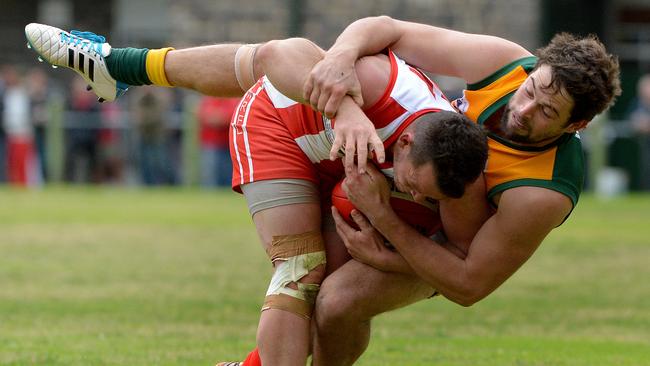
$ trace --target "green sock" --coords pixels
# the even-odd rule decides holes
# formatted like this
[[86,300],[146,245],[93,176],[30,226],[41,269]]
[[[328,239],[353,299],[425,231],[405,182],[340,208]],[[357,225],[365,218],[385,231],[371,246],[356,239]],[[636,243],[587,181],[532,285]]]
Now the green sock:
[[113,48],[109,56],[105,57],[106,66],[111,76],[117,80],[126,84],[135,86],[142,85],[148,85],[152,84],[146,72],[146,57],[149,50],[145,48],[130,48]]

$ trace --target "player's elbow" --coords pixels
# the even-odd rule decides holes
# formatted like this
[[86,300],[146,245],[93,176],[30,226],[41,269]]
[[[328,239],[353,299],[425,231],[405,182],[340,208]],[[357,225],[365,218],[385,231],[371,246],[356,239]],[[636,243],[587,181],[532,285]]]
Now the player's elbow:
[[394,20],[393,18],[387,15],[380,15],[378,16],[363,18],[362,21],[372,22],[385,26],[389,26],[393,24]]
[[455,294],[452,296],[447,296],[448,299],[457,304],[464,307],[470,307],[482,300],[486,295],[481,295],[474,293],[466,293],[462,294]]
[[454,289],[443,294],[447,298],[453,302],[464,307],[469,307],[479,302],[489,295],[492,291],[488,287],[475,282],[466,281]]
[[387,15],[380,15],[378,16],[374,16],[362,18],[355,21],[348,26],[348,28],[357,28],[373,30],[373,31],[380,30],[385,31],[392,28],[395,24],[396,20]]
[[473,305],[480,300],[475,297],[462,293],[443,293],[444,296],[449,300],[461,306],[465,307],[469,307]]
[[485,297],[483,296],[468,295],[461,297],[458,301],[454,301],[458,304],[464,307],[470,307],[477,303]]

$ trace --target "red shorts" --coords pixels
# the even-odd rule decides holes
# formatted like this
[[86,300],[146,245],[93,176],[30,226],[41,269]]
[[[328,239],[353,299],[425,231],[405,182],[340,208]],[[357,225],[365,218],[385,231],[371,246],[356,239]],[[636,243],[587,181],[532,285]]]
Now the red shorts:
[[261,180],[276,179],[302,179],[315,183],[320,189],[322,198],[329,198],[332,187],[345,175],[341,159],[334,161],[325,160],[313,163],[296,143],[297,133],[295,126],[319,126],[321,115],[306,106],[295,104],[280,111],[275,107],[265,89],[261,79],[243,97],[233,117],[230,132],[230,149],[233,166],[232,189],[241,193],[241,185]]

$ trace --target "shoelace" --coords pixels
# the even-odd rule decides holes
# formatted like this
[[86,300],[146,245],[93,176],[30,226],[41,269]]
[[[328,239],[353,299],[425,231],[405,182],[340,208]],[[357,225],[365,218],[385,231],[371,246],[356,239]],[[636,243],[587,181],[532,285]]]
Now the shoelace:
[[70,43],[74,45],[79,45],[82,49],[86,47],[89,51],[91,50],[97,54],[101,56],[101,44],[106,42],[105,37],[96,34],[91,32],[83,31],[73,30],[70,32],[74,37],[69,36],[64,33],[61,33],[61,37],[63,41]]

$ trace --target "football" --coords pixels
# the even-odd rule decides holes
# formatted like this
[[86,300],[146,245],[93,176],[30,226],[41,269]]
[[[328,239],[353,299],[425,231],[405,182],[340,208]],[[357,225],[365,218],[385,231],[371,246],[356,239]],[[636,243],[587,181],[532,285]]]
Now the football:
[[[390,204],[397,215],[423,235],[430,236],[440,230],[442,226],[439,214],[437,202],[429,202],[421,203],[414,201],[411,195],[393,189],[391,192]],[[343,179],[334,188],[332,192],[332,203],[337,209],[346,222],[352,226],[358,229],[358,227],[351,216],[351,211],[356,208],[348,199],[342,187]]]

